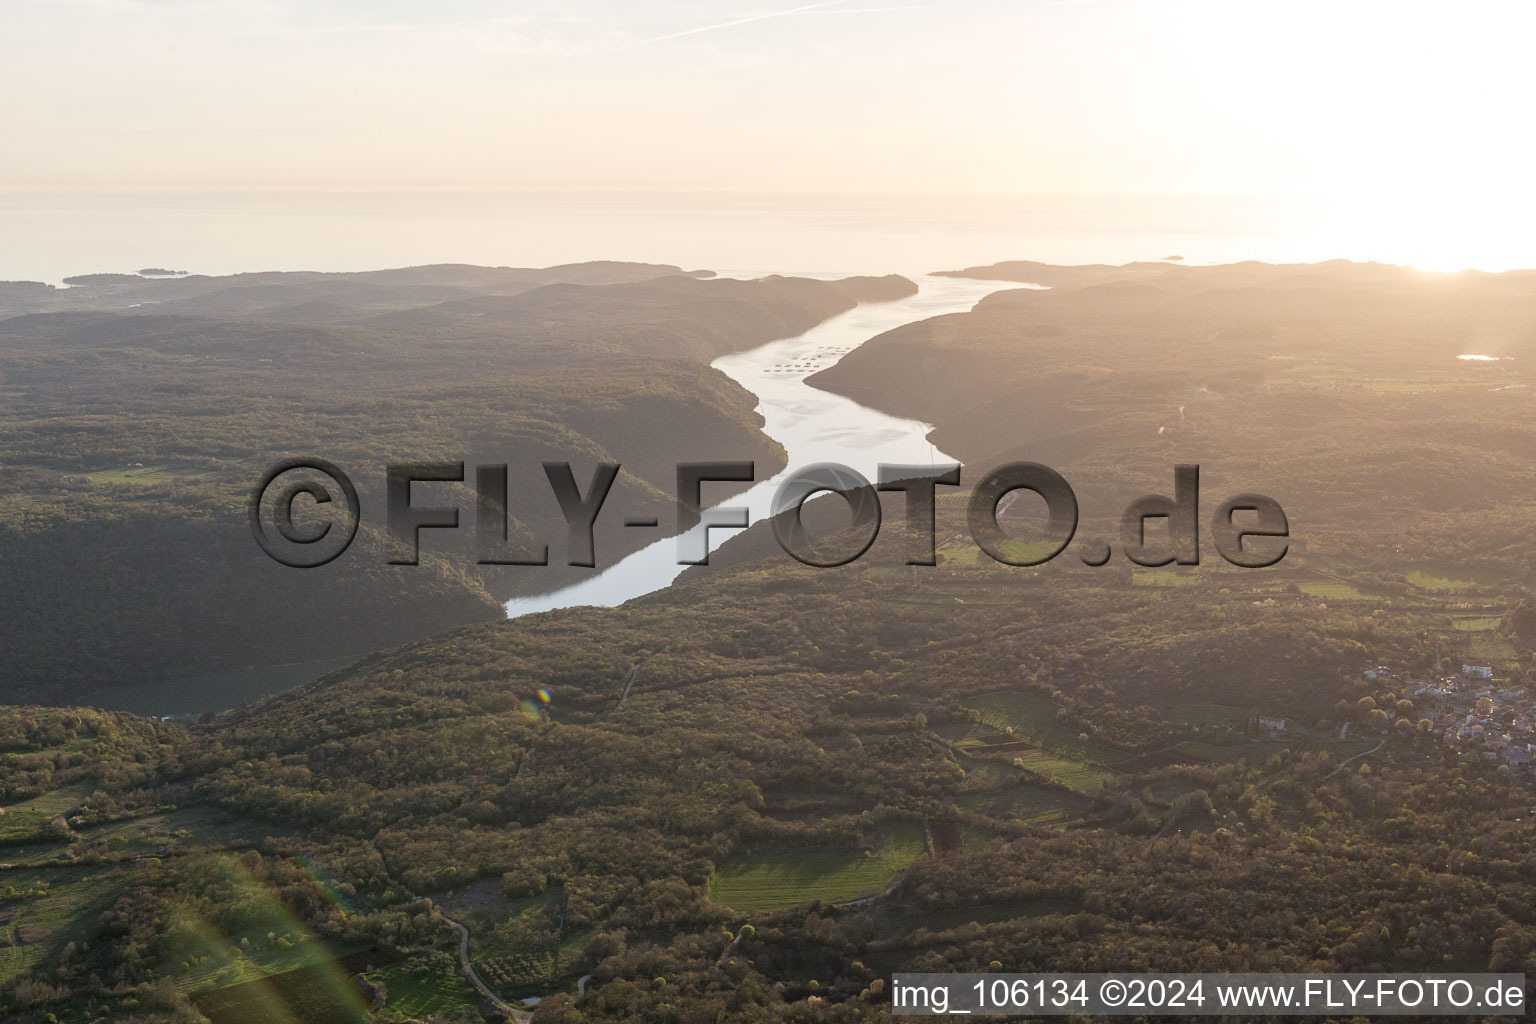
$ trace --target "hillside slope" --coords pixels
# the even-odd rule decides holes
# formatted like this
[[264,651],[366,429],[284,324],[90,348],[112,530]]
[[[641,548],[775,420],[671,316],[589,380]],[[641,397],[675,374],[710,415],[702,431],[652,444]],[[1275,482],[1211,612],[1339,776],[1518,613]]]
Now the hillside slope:
[[[597,534],[601,565],[610,563],[648,539],[620,526],[623,516],[652,515],[671,527],[677,462],[752,458],[771,473],[783,464],[782,450],[762,434],[752,395],[706,364],[717,355],[799,332],[860,302],[913,286],[903,281],[708,280],[605,265],[551,271],[562,278],[650,278],[626,283],[541,285],[509,297],[507,273],[471,268],[431,268],[356,276],[404,302],[422,298],[413,288],[484,288],[487,294],[424,305],[359,323],[298,324],[230,316],[229,296],[266,285],[237,282],[217,291],[206,281],[150,282],[142,287],[195,289],[219,299],[219,316],[163,312],[164,304],[133,313],[90,311],[31,314],[0,321],[0,459],[9,469],[0,485],[0,560],[7,568],[0,610],[17,630],[0,651],[0,671],[12,699],[67,701],[114,686],[357,654],[500,613],[500,601],[567,580],[564,521],[539,463],[570,460],[583,489],[598,461],[623,466]],[[551,567],[479,568],[469,528],[474,522],[473,476],[451,497],[466,509],[458,535],[425,534],[438,556],[410,568],[388,564],[399,553],[384,534],[384,477],[387,464],[427,460],[509,465],[508,537],[511,545],[552,544]],[[278,459],[324,457],[355,478],[364,512],[360,537],[342,557],[319,569],[298,571],[272,562],[254,545],[245,510],[251,490]]]

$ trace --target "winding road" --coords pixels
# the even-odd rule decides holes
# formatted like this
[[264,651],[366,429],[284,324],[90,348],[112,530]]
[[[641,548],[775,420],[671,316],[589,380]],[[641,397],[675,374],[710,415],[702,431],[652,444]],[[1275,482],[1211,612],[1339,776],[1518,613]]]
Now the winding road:
[[1326,782],[1341,772],[1351,763],[1359,759],[1372,755],[1384,747],[1390,737],[1383,737],[1375,747],[1352,756],[1343,761],[1321,781]]
[[514,1007],[502,999],[489,988],[472,965],[469,955],[470,932],[465,925],[443,915],[443,920],[458,932],[460,939],[460,954],[461,966],[465,975],[483,997],[509,1016],[517,1024],[529,1024],[532,1018],[532,1013]]

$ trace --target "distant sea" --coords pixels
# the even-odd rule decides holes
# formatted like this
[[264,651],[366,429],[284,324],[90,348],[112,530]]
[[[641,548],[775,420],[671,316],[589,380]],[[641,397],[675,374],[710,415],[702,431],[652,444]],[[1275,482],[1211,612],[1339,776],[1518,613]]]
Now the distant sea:
[[771,268],[783,273],[920,273],[1015,259],[1068,263],[1156,260],[1176,256],[1192,264],[1241,260],[1312,261],[1338,257],[1410,263],[1403,254],[1340,241],[1333,212],[1305,201],[1106,196],[759,194],[712,192],[580,193],[478,192],[270,192],[0,193],[0,279],[56,282],[75,274],[161,268],[211,274],[269,270],[361,270],[444,262],[533,267],[600,259],[670,263],[693,269]]

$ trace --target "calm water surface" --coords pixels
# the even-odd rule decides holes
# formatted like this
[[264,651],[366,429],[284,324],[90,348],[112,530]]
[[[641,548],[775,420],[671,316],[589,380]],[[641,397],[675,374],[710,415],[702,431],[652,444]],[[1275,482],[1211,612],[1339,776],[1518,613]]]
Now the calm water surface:
[[[758,396],[766,434],[783,444],[788,458],[786,470],[719,505],[749,508],[750,523],[767,518],[774,493],[784,478],[815,463],[834,463],[852,468],[874,482],[879,463],[927,465],[954,461],[927,441],[930,424],[890,416],[841,396],[809,387],[804,378],[830,365],[873,336],[895,327],[942,314],[966,311],[987,294],[1011,285],[959,279],[920,277],[918,295],[896,302],[862,305],[818,325],[802,335],[717,359],[712,365]],[[612,606],[667,586],[688,567],[678,564],[679,538],[669,538],[653,543],[583,581],[546,594],[516,599],[506,605],[510,617],[576,605]],[[707,532],[711,551],[740,531],[715,528]],[[683,540],[698,542],[699,527]]]

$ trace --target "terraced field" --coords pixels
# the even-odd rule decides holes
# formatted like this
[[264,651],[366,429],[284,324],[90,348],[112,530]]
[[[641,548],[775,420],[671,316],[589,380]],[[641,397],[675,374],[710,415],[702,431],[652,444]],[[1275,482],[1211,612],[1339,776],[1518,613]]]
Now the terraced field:
[[869,853],[791,850],[755,852],[732,859],[719,866],[710,880],[709,895],[713,901],[740,913],[775,910],[817,900],[831,902],[854,898],[884,886],[899,870],[928,851],[924,829],[918,824],[899,823],[883,827],[880,848]]

